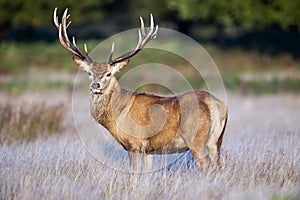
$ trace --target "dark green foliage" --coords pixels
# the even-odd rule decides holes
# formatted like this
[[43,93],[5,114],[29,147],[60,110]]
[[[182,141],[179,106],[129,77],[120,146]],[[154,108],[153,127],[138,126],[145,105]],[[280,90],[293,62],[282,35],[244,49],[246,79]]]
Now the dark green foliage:
[[94,0],[80,1],[80,5],[78,5],[78,1],[72,0],[63,1],[37,0],[17,0],[13,1],[5,0],[0,0],[0,26],[5,24],[14,25],[12,26],[23,25],[35,26],[42,25],[52,23],[52,17],[54,8],[58,6],[60,15],[66,7],[72,10],[72,15],[76,16],[76,21],[81,22],[85,20],[89,20],[98,19],[103,16],[103,10],[100,8],[104,1]]
[[168,1],[168,4],[171,9],[177,11],[180,17],[184,20],[198,20],[207,21],[225,27],[230,27],[238,25],[246,27],[265,27],[273,24],[277,24],[284,28],[291,26],[300,26],[300,16],[299,12],[300,6],[300,2],[296,0],[289,0],[285,1],[275,0],[264,1],[260,0],[249,1],[231,0],[218,0],[214,1],[208,0],[179,0],[175,1]]
[[81,1],[69,0],[65,1],[35,0],[17,0],[13,1],[9,0],[0,0],[0,28],[4,25],[10,25],[14,26],[21,25],[37,26],[42,25],[47,25],[52,23],[52,14],[55,7],[59,8],[60,15],[67,6],[72,11],[73,20],[76,19],[76,25],[88,21],[99,21],[102,19],[109,19],[113,18],[120,22],[128,21],[129,24],[139,16],[147,15],[152,12],[161,21],[175,20],[179,22],[191,21],[199,20],[203,22],[207,22],[224,27],[230,27],[240,25],[247,27],[264,27],[273,24],[277,24],[284,28],[291,26],[300,26],[300,1],[294,0],[288,0],[284,1],[278,0],[271,0],[267,1],[257,0],[250,1],[230,0],[218,0],[214,1],[208,0],[165,0],[151,1],[143,0],[139,1],[131,0],[127,1],[105,0],[91,0]]

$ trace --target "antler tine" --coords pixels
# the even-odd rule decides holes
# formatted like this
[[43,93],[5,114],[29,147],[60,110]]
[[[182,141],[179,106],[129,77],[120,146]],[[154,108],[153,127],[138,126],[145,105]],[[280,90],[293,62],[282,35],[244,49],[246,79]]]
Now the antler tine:
[[72,44],[73,42],[73,46],[70,42],[69,39],[67,32],[67,29],[71,23],[71,20],[67,25],[67,20],[70,16],[68,13],[68,9],[65,9],[62,19],[62,21],[63,22],[59,23],[57,13],[57,8],[55,8],[54,13],[54,23],[59,32],[59,40],[62,46],[70,52],[76,56],[83,60],[87,60],[88,62],[92,62],[92,58],[88,55],[88,52],[86,44],[84,46],[85,51],[85,55],[81,52],[77,46],[75,41],[75,37],[71,38],[73,39]]
[[57,8],[55,8],[53,16],[54,23],[57,29],[59,30],[59,23],[57,13]]
[[158,25],[155,26],[155,29],[153,33],[154,26],[154,22],[152,13],[149,15],[151,15],[152,27],[151,39],[152,39],[156,38],[158,30]]
[[156,38],[156,37],[158,30],[158,26],[157,24],[154,29],[154,22],[153,16],[154,15],[150,14],[150,27],[145,32],[144,22],[142,17],[140,17],[140,21],[141,25],[140,29],[138,30],[139,40],[135,49],[131,51],[126,53],[119,57],[113,60],[111,60],[112,54],[110,56],[109,64],[111,64],[112,65],[130,58],[137,54],[150,40]]
[[154,22],[152,12],[150,15],[150,30],[152,33],[154,26]]
[[62,24],[60,24],[59,27],[59,40],[62,46],[69,51],[77,56],[78,56],[77,53],[78,52],[76,52],[69,46],[67,41],[65,41],[65,39],[63,35]]
[[138,30],[139,39],[136,47],[135,50],[138,50],[140,47],[140,45],[142,41],[142,36],[143,38],[142,34],[143,34],[141,29]]
[[67,29],[66,23],[67,17],[67,15],[68,9],[65,9],[62,19],[62,24],[61,22],[62,26],[62,30],[61,28],[63,38],[66,42],[68,45],[69,47],[70,45],[70,43],[66,29]]
[[157,24],[154,32],[152,35],[152,39],[155,39],[157,35],[158,30],[158,26]]
[[[78,49],[75,39],[75,38],[73,35],[72,40],[73,45],[74,49],[79,53],[82,54],[80,50]],[[68,46],[73,47],[71,45]],[[68,38],[68,36],[65,37]]]
[[88,56],[88,50],[86,42],[84,45],[84,48],[86,56]]
[[149,27],[150,31],[148,32],[151,32],[151,39],[157,38],[156,37],[158,30],[158,26],[157,24],[154,31],[154,22],[152,13],[149,15],[151,16],[150,29]]
[[[154,23],[153,16],[154,15],[150,14],[150,27],[148,29],[148,33],[144,33],[144,35],[142,32],[142,41],[138,43],[138,47],[139,46],[138,48],[142,48],[145,46],[148,41],[152,39],[154,35],[153,36],[153,31],[155,34],[154,29]],[[142,30],[142,27],[141,28]],[[143,30],[142,31],[143,33]]]
[[68,28],[70,26],[71,22],[72,21],[69,21],[66,27]]
[[113,54],[114,50],[114,43],[112,43],[111,51],[109,57],[109,63],[113,62],[112,61]]
[[[88,54],[88,49],[86,44],[84,44],[85,55],[84,58],[85,59],[89,62],[92,62],[92,58],[88,55],[89,53]],[[73,46],[76,50],[79,54],[80,52],[80,55],[82,55],[81,51],[79,49],[76,44],[75,37],[73,36],[72,40],[73,38]]]
[[[69,21],[66,27],[68,28],[70,25],[72,21]],[[67,19],[69,19],[70,15],[69,13],[66,18]]]
[[142,35],[145,35],[144,22],[142,17],[140,17],[141,28],[138,30],[141,30]]

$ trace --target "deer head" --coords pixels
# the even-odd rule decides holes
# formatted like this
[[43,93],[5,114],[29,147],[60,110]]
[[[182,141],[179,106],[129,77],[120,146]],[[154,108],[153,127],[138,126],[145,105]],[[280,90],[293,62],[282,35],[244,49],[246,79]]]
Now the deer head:
[[71,21],[67,23],[67,19],[71,16],[68,13],[68,9],[66,9],[63,15],[62,19],[60,24],[57,15],[57,8],[55,8],[54,13],[54,23],[59,32],[59,40],[62,46],[74,55],[73,59],[79,68],[87,72],[91,81],[90,89],[93,94],[102,94],[110,83],[115,74],[123,69],[128,63],[130,58],[137,54],[150,40],[156,37],[158,29],[158,26],[154,27],[154,23],[152,13],[150,16],[150,27],[145,31],[144,22],[141,16],[140,19],[141,27],[138,31],[139,36],[139,40],[136,48],[114,59],[113,60],[114,44],[113,42],[111,50],[109,57],[108,62],[99,62],[95,61],[89,56],[88,49],[86,43],[84,46],[85,53],[82,53],[77,46],[74,37],[72,43],[70,41],[67,33],[67,29],[70,25]]

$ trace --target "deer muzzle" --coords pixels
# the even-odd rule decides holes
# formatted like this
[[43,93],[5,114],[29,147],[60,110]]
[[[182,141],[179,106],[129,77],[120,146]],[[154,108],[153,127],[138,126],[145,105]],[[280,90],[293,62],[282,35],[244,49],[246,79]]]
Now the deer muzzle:
[[101,84],[97,82],[92,82],[90,86],[91,92],[94,94],[101,94],[102,92]]

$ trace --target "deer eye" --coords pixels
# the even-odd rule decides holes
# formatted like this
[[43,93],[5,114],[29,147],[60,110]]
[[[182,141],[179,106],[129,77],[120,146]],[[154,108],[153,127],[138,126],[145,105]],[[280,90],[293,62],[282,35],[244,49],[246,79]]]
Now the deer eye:
[[111,75],[110,71],[109,73],[106,74],[106,77],[110,77]]
[[92,75],[91,72],[88,72],[88,76],[91,76]]

